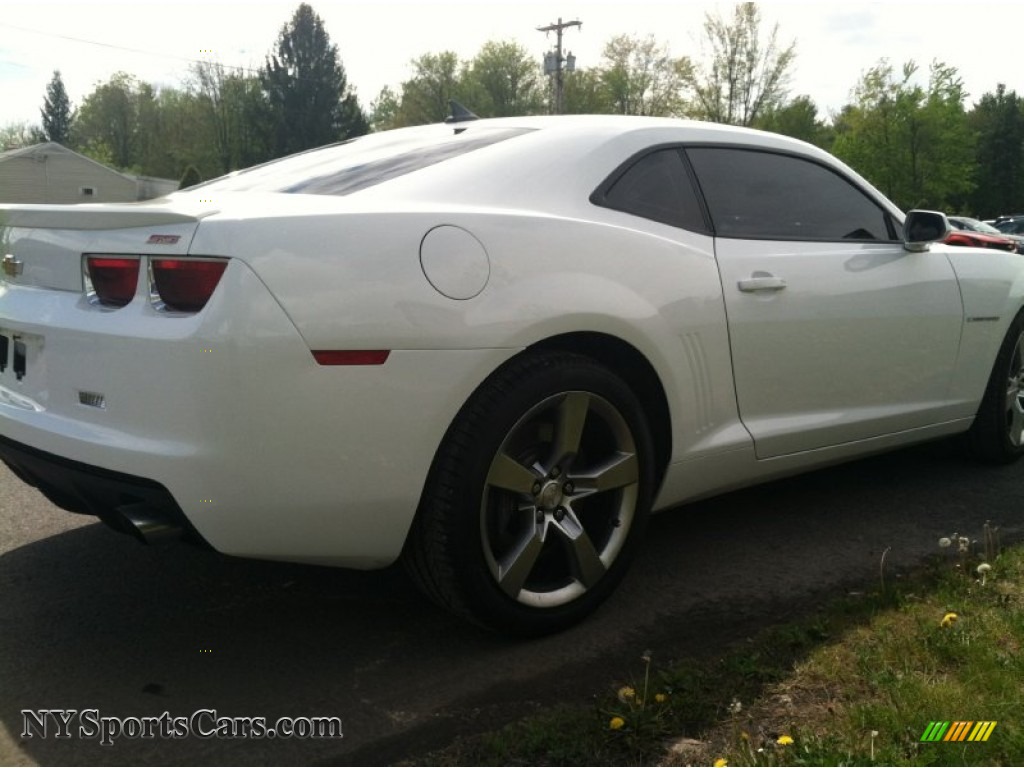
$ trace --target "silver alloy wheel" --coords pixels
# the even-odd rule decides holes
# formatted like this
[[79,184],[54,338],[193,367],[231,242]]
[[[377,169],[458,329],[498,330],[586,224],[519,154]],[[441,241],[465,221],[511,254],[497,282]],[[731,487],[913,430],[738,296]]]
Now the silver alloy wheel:
[[519,603],[538,608],[552,608],[573,601],[600,582],[624,546],[636,514],[640,474],[635,439],[625,418],[609,401],[591,392],[571,391],[545,398],[519,419],[504,438],[488,469],[482,494],[480,520],[483,548],[489,570],[502,592]]
[[1015,447],[1020,447],[1024,442],[1024,333],[1018,337],[1010,360],[1005,401],[1005,407],[1007,435],[1011,444]]

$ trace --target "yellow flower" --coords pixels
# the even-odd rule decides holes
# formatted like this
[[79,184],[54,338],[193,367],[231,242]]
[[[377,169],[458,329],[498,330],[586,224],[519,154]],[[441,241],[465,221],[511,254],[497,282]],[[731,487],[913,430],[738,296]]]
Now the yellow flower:
[[794,740],[789,736],[784,734],[780,736],[777,740],[777,745],[785,746],[793,744]]
[[630,686],[624,686],[617,691],[617,696],[620,701],[624,703],[631,703],[636,697],[636,691]]
[[618,730],[624,727],[625,721],[622,717],[616,716],[609,721],[609,728],[612,730]]
[[952,627],[955,622],[957,621],[958,617],[957,613],[950,612],[945,614],[940,623],[940,626],[945,628]]
[[655,701],[658,703],[664,703],[668,697],[663,693],[659,693],[655,695]]
[[717,758],[714,763],[714,768],[727,768],[728,764],[727,760],[724,758]]

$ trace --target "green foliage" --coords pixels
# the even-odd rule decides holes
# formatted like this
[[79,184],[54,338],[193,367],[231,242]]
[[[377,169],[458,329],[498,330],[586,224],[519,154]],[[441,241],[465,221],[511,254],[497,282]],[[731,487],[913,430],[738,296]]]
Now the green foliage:
[[938,62],[932,63],[927,89],[914,82],[918,70],[914,62],[908,62],[897,77],[890,62],[884,59],[866,73],[854,91],[854,103],[847,106],[836,120],[836,140],[832,151],[854,167],[904,209],[916,208],[955,209],[963,204],[973,187],[974,134],[969,125],[963,103],[967,95],[955,69]]
[[683,104],[680,95],[684,82],[691,76],[692,66],[688,58],[673,58],[667,45],[658,43],[651,34],[644,38],[627,35],[614,36],[605,46],[598,79],[604,91],[602,101],[609,106],[612,113],[628,115],[677,116],[683,112]]
[[602,80],[602,72],[597,68],[589,68],[564,73],[563,80],[564,114],[606,114],[614,111],[610,96]]
[[757,3],[745,2],[735,6],[732,22],[728,22],[719,15],[707,14],[704,26],[705,37],[709,50],[703,62],[684,73],[684,82],[693,98],[692,113],[694,117],[720,123],[749,126],[763,113],[778,108],[783,103],[790,71],[795,58],[795,41],[784,47],[778,41],[778,25],[763,39],[760,31],[761,19]]
[[975,188],[970,197],[970,211],[981,217],[990,217],[1017,212],[1024,209],[1024,100],[1013,91],[1007,92],[1004,84],[998,84],[995,92],[985,94],[969,116],[969,124],[978,136],[974,176]]
[[461,77],[460,89],[469,107],[481,117],[499,117],[532,114],[544,111],[544,95],[540,67],[525,48],[517,43],[491,41],[486,43],[472,60],[465,65]]
[[52,78],[46,89],[43,108],[41,110],[42,132],[46,140],[64,145],[68,144],[73,114],[70,102],[59,70],[55,70]]
[[818,117],[816,104],[807,96],[803,95],[796,98],[784,105],[774,107],[760,114],[753,123],[753,127],[785,135],[811,143],[825,149],[829,148],[835,139],[830,125]]
[[140,83],[134,76],[124,72],[117,72],[105,83],[100,84],[84,99],[73,126],[71,141],[74,148],[87,154],[108,157],[113,165],[121,169],[128,169],[135,164],[139,130],[140,101],[143,97]]
[[[597,65],[564,73],[564,112],[681,115],[752,126],[802,139],[834,151],[903,207],[961,208],[981,217],[1024,210],[1024,100],[1000,85],[967,113],[963,86],[955,68],[935,62],[924,88],[912,61],[897,73],[885,59],[867,72],[853,90],[852,101],[829,121],[819,117],[816,105],[805,95],[787,102],[784,89],[795,57],[795,44],[780,45],[777,26],[763,36],[757,4],[741,3],[728,20],[710,14],[705,18],[705,60],[671,56],[668,45],[649,37],[622,35],[610,38]],[[147,175],[178,179],[190,165],[206,179],[287,153],[375,130],[442,121],[449,115],[448,100],[456,99],[483,117],[545,112],[550,83],[528,52],[514,41],[488,41],[466,62],[450,51],[424,54],[411,61],[411,76],[397,88],[385,87],[373,102],[370,118],[363,114],[319,15],[303,3],[283,29],[258,76],[210,62],[194,65],[182,88],[154,87],[123,71],[97,85],[74,112],[57,71],[48,87],[41,129],[23,123],[0,128],[0,150],[55,138],[105,164]]]
[[[438,53],[427,53],[411,61],[413,77],[402,83],[398,109],[394,121],[396,127],[442,122],[449,114],[448,102],[452,99],[463,101],[459,60],[457,54],[450,50]],[[467,104],[472,110],[473,105]]]
[[[655,670],[646,651],[633,681],[596,697],[596,703],[549,708],[494,732],[465,740],[424,758],[414,756],[416,764],[474,765],[1018,765],[1024,750],[1024,730],[1016,719],[1024,700],[1020,681],[1024,675],[1024,549],[1001,550],[997,529],[985,524],[981,543],[956,535],[938,542],[950,551],[884,593],[849,596],[799,622],[773,627],[727,650],[721,658],[680,659],[671,667]],[[992,720],[998,724],[987,742],[921,743],[921,736],[931,721],[964,721]]]
[[308,4],[301,3],[290,20],[280,31],[275,53],[267,57],[266,64],[260,71],[260,77],[269,107],[269,115],[274,129],[273,155],[280,156],[363,134],[369,130],[369,124],[348,84],[336,45],[332,44],[321,19]]
[[191,84],[196,109],[202,122],[202,129],[209,134],[216,151],[216,173],[224,173],[253,165],[270,159],[276,137],[273,131],[274,123],[269,117],[270,107],[264,96],[259,78],[231,72],[219,62],[204,62],[193,65]]
[[397,127],[397,121],[401,104],[399,98],[389,86],[384,86],[376,98],[371,104],[369,121],[373,131],[383,131]]
[[26,122],[22,121],[9,123],[0,127],[0,151],[19,148],[46,141],[40,130]]

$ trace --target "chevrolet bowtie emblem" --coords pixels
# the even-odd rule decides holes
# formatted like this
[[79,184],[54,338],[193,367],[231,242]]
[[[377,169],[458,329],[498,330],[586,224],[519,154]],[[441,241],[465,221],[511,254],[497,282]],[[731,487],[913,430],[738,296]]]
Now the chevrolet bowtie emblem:
[[13,255],[9,254],[4,256],[2,263],[2,267],[4,274],[10,277],[15,277],[21,274],[23,270],[23,262],[15,259]]

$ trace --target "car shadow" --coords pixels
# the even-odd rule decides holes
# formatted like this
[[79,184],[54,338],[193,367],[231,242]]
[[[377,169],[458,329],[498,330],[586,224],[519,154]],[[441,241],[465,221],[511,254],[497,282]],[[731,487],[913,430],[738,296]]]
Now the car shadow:
[[[441,745],[454,734],[491,727],[513,716],[559,701],[583,701],[635,673],[642,652],[651,651],[658,662],[704,656],[760,629],[806,612],[824,600],[877,585],[883,551],[888,578],[894,579],[933,552],[939,537],[958,531],[978,538],[986,519],[1001,525],[1006,542],[1020,537],[1024,466],[983,468],[958,458],[945,443],[870,459],[708,500],[654,518],[633,570],[606,606],[582,625],[556,636],[524,643],[500,638],[450,617],[421,598],[399,568],[361,572],[234,559],[184,546],[146,548],[95,523],[20,546],[0,556],[0,718],[18,752],[0,759],[45,764],[382,764]],[[123,734],[108,746],[92,738],[59,738],[52,718],[45,737],[36,726],[28,737],[23,709],[95,710],[100,717],[187,717],[200,710],[215,710],[219,717],[340,717],[344,739],[141,738]]]

